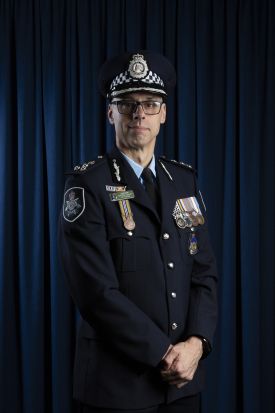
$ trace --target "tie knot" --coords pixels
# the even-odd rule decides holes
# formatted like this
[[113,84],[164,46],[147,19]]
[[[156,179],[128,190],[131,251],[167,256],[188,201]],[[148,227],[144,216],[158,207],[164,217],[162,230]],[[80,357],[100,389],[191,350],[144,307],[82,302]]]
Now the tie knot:
[[145,183],[154,183],[154,179],[153,174],[150,168],[146,167],[147,168],[144,168],[142,173],[141,176]]

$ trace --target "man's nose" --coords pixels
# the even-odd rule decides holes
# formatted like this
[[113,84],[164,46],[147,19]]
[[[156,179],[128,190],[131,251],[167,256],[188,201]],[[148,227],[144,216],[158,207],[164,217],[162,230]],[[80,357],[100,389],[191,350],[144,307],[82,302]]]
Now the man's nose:
[[144,118],[145,116],[145,114],[143,108],[141,104],[138,104],[135,111],[134,113],[133,111],[133,115],[134,119]]

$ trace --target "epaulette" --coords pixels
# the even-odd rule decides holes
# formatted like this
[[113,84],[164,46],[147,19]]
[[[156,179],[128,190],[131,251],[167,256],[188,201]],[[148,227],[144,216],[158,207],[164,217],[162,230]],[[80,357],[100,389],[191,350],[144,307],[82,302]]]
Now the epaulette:
[[98,158],[94,160],[91,160],[82,164],[83,165],[78,165],[74,166],[73,171],[70,172],[70,174],[74,174],[83,173],[89,170],[95,165],[99,163],[99,161],[103,159],[105,157],[100,155],[100,156],[96,157]]
[[190,170],[191,170],[196,173],[196,170],[190,165],[186,163],[179,161],[168,159],[164,156],[161,156],[160,158],[165,161],[173,164],[176,165],[187,168]]

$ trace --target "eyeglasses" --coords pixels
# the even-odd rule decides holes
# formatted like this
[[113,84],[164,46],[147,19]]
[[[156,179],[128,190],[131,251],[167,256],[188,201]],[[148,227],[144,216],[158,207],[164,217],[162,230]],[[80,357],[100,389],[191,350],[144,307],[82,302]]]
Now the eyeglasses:
[[141,106],[143,110],[146,115],[155,115],[160,113],[160,111],[161,107],[164,102],[154,101],[142,101],[142,102],[123,100],[119,100],[121,101],[112,101],[111,103],[116,105],[119,113],[127,115],[131,115],[136,112],[138,106]]

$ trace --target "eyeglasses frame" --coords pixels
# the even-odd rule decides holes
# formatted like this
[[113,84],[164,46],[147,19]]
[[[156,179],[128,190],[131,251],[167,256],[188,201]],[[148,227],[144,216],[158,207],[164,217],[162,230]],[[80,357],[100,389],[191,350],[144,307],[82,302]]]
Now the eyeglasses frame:
[[[134,101],[123,99],[119,100],[110,102],[110,104],[115,104],[119,113],[125,115],[131,115],[137,111],[137,107],[140,106],[141,106],[143,111],[146,115],[151,116],[157,115],[160,113],[162,105],[166,102],[163,101],[161,102],[153,100],[147,100],[139,102],[140,101]],[[160,103],[159,110],[158,112],[153,114],[147,113],[145,111],[143,106],[144,105],[142,104],[147,102]],[[118,103],[120,103],[123,102],[133,103],[136,105],[131,113],[124,113],[120,112],[118,107]]]

